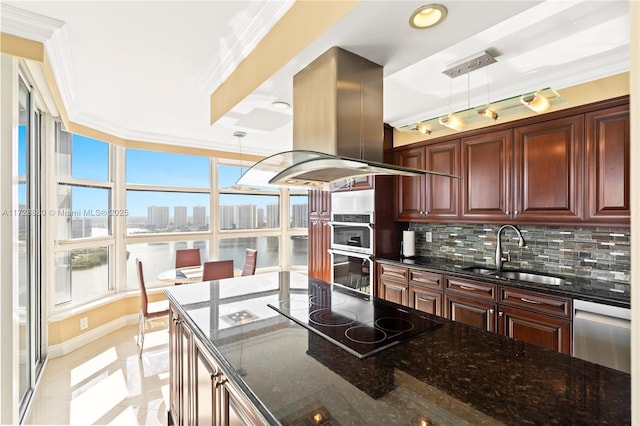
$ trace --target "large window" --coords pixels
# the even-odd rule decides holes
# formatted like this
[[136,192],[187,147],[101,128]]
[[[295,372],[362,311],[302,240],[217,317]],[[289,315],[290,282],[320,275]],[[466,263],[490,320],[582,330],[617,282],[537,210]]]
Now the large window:
[[201,260],[206,261],[210,259],[209,244],[211,237],[211,192],[210,161],[208,157],[143,150],[127,149],[126,154],[126,283],[125,288],[138,288],[138,281],[135,260],[142,260],[145,282],[149,287],[158,284],[157,275],[161,272],[171,269],[175,266],[175,253],[178,248],[199,248]]
[[112,147],[106,142],[66,132],[58,124],[56,134],[56,209],[47,210],[56,218],[56,240],[54,305],[59,306],[97,297],[114,290],[112,277],[115,242],[113,230],[114,218],[124,213],[113,208],[112,153]]

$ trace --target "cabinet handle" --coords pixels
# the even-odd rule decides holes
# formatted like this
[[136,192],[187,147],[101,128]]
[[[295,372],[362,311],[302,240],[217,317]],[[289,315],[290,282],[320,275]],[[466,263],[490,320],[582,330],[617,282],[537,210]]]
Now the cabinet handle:
[[508,216],[510,213],[510,211],[508,210],[505,212]]
[[519,211],[517,210],[513,212],[515,213],[513,214],[518,215],[519,213]]
[[502,317],[503,316],[503,312],[501,310],[499,313],[499,317]]
[[536,304],[545,304],[542,302],[520,297],[520,300],[527,303]]
[[492,314],[494,314],[494,309],[489,309],[489,313]]
[[478,289],[471,287],[469,287],[464,285],[461,285],[458,287],[464,290],[475,291]]
[[430,300],[431,299],[427,299],[419,296],[418,298],[418,302],[419,301],[429,302]]

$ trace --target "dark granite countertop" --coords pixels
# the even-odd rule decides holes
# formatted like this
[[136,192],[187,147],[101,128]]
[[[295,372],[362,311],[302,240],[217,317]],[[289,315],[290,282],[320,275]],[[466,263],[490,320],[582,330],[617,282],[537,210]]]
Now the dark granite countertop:
[[[550,285],[500,278],[490,274],[482,274],[465,271],[464,268],[478,265],[452,261],[447,259],[422,257],[406,258],[377,258],[376,262],[392,264],[415,268],[437,273],[477,280],[481,280],[509,286],[539,291],[589,301],[603,303],[626,308],[630,308],[630,294],[628,286],[607,281],[601,281],[578,277],[564,277],[569,284],[557,285]],[[534,271],[542,274],[546,271]],[[556,276],[558,274],[550,274]]]
[[319,413],[336,424],[370,425],[389,424],[436,424],[440,425],[483,424],[600,424],[630,424],[630,375],[601,366],[437,317],[427,316],[443,325],[439,328],[425,333],[364,359],[359,359],[322,337],[293,322],[266,305],[285,301],[304,304],[320,288],[332,295],[332,285],[292,272],[276,272],[174,287],[165,291],[169,300],[184,317],[187,324],[217,360],[228,377],[243,392],[265,419],[275,424],[313,424],[312,416]]

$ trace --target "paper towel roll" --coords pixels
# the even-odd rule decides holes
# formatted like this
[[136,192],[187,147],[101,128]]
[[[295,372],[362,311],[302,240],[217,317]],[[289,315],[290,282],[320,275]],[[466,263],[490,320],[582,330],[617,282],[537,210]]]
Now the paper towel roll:
[[403,231],[403,257],[411,257],[415,255],[415,231]]

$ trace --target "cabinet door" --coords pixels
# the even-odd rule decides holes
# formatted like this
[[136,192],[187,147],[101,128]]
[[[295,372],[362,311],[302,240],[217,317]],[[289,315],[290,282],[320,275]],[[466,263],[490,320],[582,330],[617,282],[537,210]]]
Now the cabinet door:
[[[424,219],[425,202],[425,178],[421,176],[403,177],[397,177],[396,206],[397,209],[396,220],[403,221],[412,221]],[[425,151],[424,146],[405,150],[397,151],[395,155],[395,164],[405,167],[420,169],[424,170],[425,166]]]
[[510,220],[513,209],[512,204],[511,178],[512,172],[512,129],[462,139],[461,143],[462,167],[462,182],[463,186],[461,200],[462,218],[466,220],[506,222]]
[[587,186],[586,220],[593,222],[602,222],[615,225],[630,225],[630,125],[628,105],[624,105],[586,114],[587,132],[587,141],[586,180]]
[[408,306],[427,313],[438,316],[442,316],[442,303],[443,295],[442,291],[435,290],[431,288],[415,285],[409,285],[408,296],[409,301]]
[[382,278],[379,282],[379,297],[388,301],[396,303],[402,305],[407,306],[408,304],[407,290],[408,290],[406,283],[402,283]]
[[515,199],[513,217],[517,220],[525,222],[564,223],[580,223],[583,215],[583,132],[584,118],[580,115],[514,128],[514,189]]
[[212,364],[196,345],[195,350],[195,379],[194,394],[195,424],[202,425],[212,425],[217,424],[217,419],[218,411],[216,394],[217,380],[219,373],[218,369]]
[[445,311],[446,318],[492,332],[496,332],[496,317],[495,313],[496,307],[496,303],[466,297],[456,294],[449,294],[445,293],[444,297]]
[[190,374],[192,369],[191,362],[193,353],[192,342],[192,334],[189,328],[181,320],[178,325],[179,329],[180,343],[179,353],[180,358],[179,390],[179,399],[180,403],[179,414],[179,425],[189,425],[193,423],[193,416],[191,398],[191,391],[192,383]]
[[218,397],[221,416],[219,425],[223,426],[232,425],[262,425],[266,423],[260,418],[244,396],[236,387],[223,376],[218,382]]
[[180,345],[181,337],[178,333],[180,317],[172,308],[170,312],[169,333],[169,402],[170,400],[169,414],[172,424],[178,425],[180,420],[180,410],[181,406],[180,397],[180,381],[181,367],[180,362],[181,358],[180,349]]
[[309,217],[314,219],[323,218],[330,219],[331,200],[329,191],[315,190],[308,190],[308,201]]
[[331,260],[327,250],[330,248],[331,230],[328,220],[322,219],[314,219],[310,217],[309,221],[308,264],[308,273],[310,277],[326,281],[330,281],[330,276]]
[[571,354],[571,321],[506,306],[501,306],[499,316],[499,332],[511,338],[540,346],[547,349],[552,350],[569,355]]
[[[431,220],[436,220],[440,219],[447,220],[457,219],[459,215],[459,193],[460,179],[442,176],[428,175],[425,177],[426,187],[426,203],[424,212],[427,218]],[[426,170],[458,176],[459,174],[460,150],[460,141],[449,142],[430,145],[425,148],[426,164]]]

